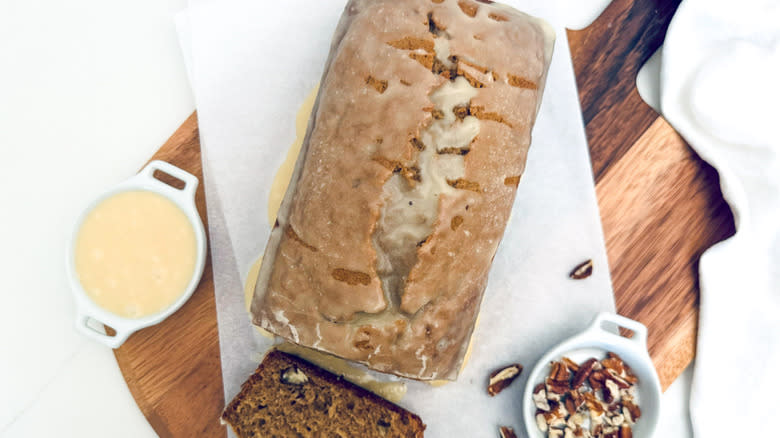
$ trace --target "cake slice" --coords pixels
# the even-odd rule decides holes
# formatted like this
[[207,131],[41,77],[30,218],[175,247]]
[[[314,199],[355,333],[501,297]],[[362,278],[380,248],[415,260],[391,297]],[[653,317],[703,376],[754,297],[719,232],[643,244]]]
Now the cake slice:
[[221,417],[223,424],[229,424],[239,438],[253,437],[423,437],[425,426],[418,416],[362,388],[295,356],[273,349],[266,356],[255,372],[242,386],[241,391],[226,407]]

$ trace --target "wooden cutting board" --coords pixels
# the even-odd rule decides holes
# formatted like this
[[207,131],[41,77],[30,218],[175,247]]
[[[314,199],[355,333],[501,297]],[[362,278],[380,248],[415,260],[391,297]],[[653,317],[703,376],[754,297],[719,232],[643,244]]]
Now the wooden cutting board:
[[[705,249],[734,233],[733,218],[719,191],[717,172],[700,160],[670,126],[639,98],[634,82],[639,69],[660,45],[680,0],[615,0],[588,29],[568,32],[591,155],[618,313],[645,323],[649,330],[649,348],[664,389],[681,373],[694,357],[698,312],[697,260]],[[182,309],[162,323],[134,334],[115,354],[129,388],[149,422],[161,437],[199,437],[226,436],[217,419],[224,405],[212,271],[209,263],[197,291]],[[202,178],[197,118],[193,113],[152,158],[170,162]],[[202,218],[206,222],[205,198],[202,184],[195,199]]]

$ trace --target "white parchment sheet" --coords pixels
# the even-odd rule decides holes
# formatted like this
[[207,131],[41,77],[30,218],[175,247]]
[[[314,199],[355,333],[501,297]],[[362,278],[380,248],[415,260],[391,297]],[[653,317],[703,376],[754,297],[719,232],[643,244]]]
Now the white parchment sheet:
[[[421,416],[427,426],[426,437],[496,437],[498,425],[510,425],[521,435],[521,393],[525,375],[493,399],[485,393],[487,375],[499,366],[518,361],[530,369],[537,358],[554,344],[584,328],[597,311],[615,309],[590,163],[566,35],[555,0],[512,1],[504,2],[550,21],[557,29],[557,41],[540,114],[533,133],[533,142],[506,233],[495,258],[475,335],[473,353],[457,382],[436,388],[420,382],[408,381],[408,393],[400,404]],[[272,342],[255,334],[244,306],[243,285],[250,266],[263,251],[270,229],[267,217],[268,192],[274,176],[295,137],[295,116],[302,102],[319,80],[335,27],[344,5],[345,0],[289,0],[282,2],[193,0],[176,20],[198,108],[219,329],[225,400],[230,400],[257,365],[257,353],[265,351]],[[578,281],[568,278],[571,268],[587,259],[594,259],[594,272],[590,278]]]

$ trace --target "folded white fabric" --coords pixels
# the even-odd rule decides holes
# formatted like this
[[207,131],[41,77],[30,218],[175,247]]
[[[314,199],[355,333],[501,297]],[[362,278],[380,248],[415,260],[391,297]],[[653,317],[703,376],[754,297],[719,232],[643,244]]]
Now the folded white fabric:
[[661,73],[661,105],[663,114],[700,155],[718,170],[723,194],[734,214],[737,231],[733,237],[712,247],[702,256],[699,269],[701,290],[698,344],[690,407],[695,437],[738,437],[776,435],[771,424],[778,409],[775,395],[780,389],[780,192],[780,136],[775,132],[780,121],[780,4],[775,0],[747,0],[739,3],[723,0],[684,0],[669,28],[664,46]]

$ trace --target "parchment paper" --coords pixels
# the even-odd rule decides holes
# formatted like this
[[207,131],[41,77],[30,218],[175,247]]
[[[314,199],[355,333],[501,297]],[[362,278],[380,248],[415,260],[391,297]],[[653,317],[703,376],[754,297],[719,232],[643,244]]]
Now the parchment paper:
[[[590,164],[567,41],[557,2],[546,0],[504,2],[550,21],[558,29],[555,51],[525,173],[520,184],[509,225],[494,260],[471,356],[457,382],[436,388],[420,382],[408,381],[408,393],[400,404],[420,415],[427,425],[426,437],[496,437],[498,425],[511,425],[521,435],[521,395],[525,375],[493,399],[485,391],[487,375],[497,367],[519,361],[529,369],[548,348],[585,327],[596,312],[615,309]],[[270,229],[267,218],[268,193],[274,176],[295,136],[295,115],[301,103],[320,78],[334,28],[344,6],[344,0],[274,2],[193,0],[176,20],[197,103],[206,190],[225,397],[230,400],[257,365],[257,354],[266,350],[273,342],[255,334],[244,306],[243,285],[250,266],[263,251]],[[594,259],[594,274],[586,280],[572,280],[567,276],[574,266],[587,259]]]

